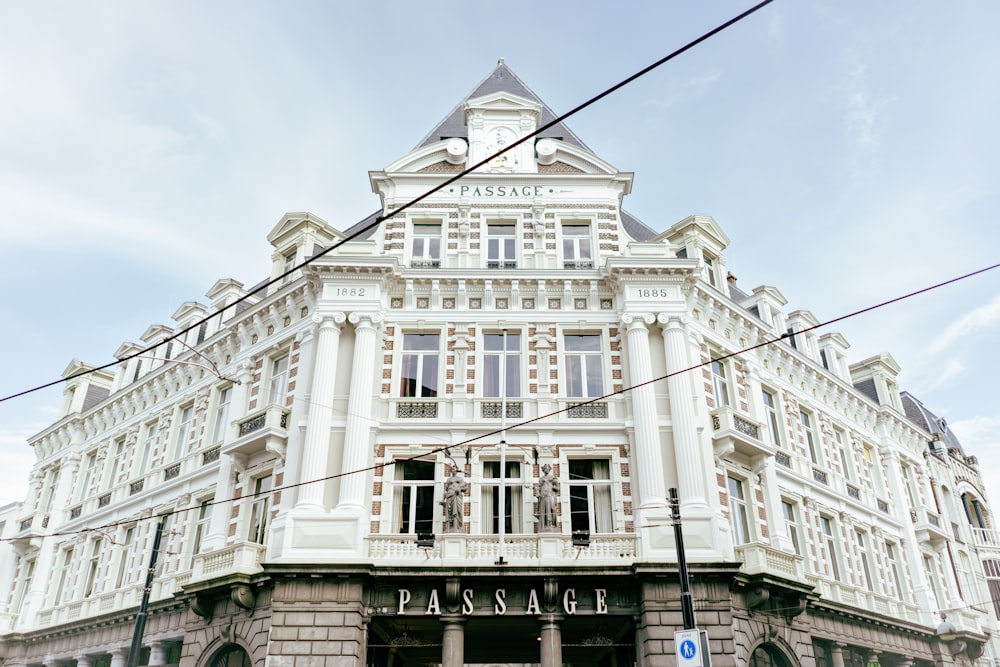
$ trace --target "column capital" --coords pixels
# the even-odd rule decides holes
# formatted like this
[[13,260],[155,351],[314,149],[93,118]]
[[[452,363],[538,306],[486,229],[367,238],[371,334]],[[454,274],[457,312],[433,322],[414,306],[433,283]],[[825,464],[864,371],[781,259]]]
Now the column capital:
[[683,328],[693,320],[687,313],[680,313],[662,312],[657,315],[657,320],[664,329],[679,328]]
[[321,311],[314,313],[311,317],[312,321],[320,326],[320,328],[335,327],[339,328],[346,320],[346,314],[343,312],[331,312]]
[[621,315],[621,322],[628,327],[630,331],[634,329],[645,329],[656,320],[655,314],[648,312],[626,312]]
[[379,311],[355,311],[350,313],[348,320],[352,324],[357,328],[366,328],[368,327],[375,328],[385,320],[385,314]]

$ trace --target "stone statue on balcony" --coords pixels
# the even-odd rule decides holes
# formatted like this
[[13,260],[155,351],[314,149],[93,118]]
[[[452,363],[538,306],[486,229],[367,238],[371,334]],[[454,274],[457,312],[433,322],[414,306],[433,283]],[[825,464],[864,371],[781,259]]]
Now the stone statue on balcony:
[[539,479],[536,489],[538,506],[539,533],[545,533],[558,532],[557,518],[558,512],[559,480],[552,473],[552,466],[547,463],[542,466],[542,474]]
[[451,474],[445,482],[444,498],[441,502],[444,512],[444,533],[458,533],[463,532],[463,519],[464,493],[467,487],[463,472],[453,465]]

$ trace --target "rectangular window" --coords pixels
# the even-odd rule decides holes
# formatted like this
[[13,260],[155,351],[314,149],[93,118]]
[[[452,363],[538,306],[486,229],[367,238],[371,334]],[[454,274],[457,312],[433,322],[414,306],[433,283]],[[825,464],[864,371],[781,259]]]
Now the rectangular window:
[[182,408],[175,441],[173,461],[183,457],[192,430],[194,411],[193,405],[189,405]]
[[283,266],[282,270],[283,274],[286,274],[282,280],[283,283],[289,283],[294,276],[290,273],[296,265],[296,250],[292,249],[283,256]]
[[512,223],[487,224],[487,267],[493,269],[512,269],[517,268],[516,249],[516,225]]
[[989,592],[989,596],[992,601],[996,618],[1000,620],[1000,560],[991,559],[987,559],[982,561],[985,576]]
[[229,413],[233,390],[232,385],[219,390],[214,420],[212,444],[221,442],[225,437],[229,420]]
[[930,555],[924,554],[923,559],[924,563],[925,573],[934,595],[937,606],[940,610],[945,607],[944,598],[941,590],[936,563],[934,558]]
[[790,502],[783,500],[781,502],[783,517],[788,535],[792,543],[794,551],[797,555],[802,555],[799,536],[798,522],[797,522],[795,506]]
[[853,462],[847,444],[846,434],[840,429],[834,427],[833,433],[841,464],[843,473],[848,481],[854,481]]
[[97,577],[99,571],[100,561],[103,543],[102,538],[97,538],[92,544],[89,560],[86,566],[87,570],[84,586],[84,597],[87,598],[100,591],[98,584]]
[[603,459],[573,459],[568,461],[571,522],[572,531],[588,531],[592,533],[613,533],[610,470],[609,460]]
[[[500,492],[500,461],[485,461],[483,465],[483,475],[481,505],[481,526],[484,533],[495,534],[499,533]],[[506,461],[504,480],[504,524],[506,533],[524,533],[522,515],[522,496],[521,463],[516,461]]]
[[287,393],[289,362],[289,356],[286,355],[272,360],[271,367],[268,404],[273,404],[284,405]]
[[603,374],[603,359],[600,335],[564,335],[564,341],[566,352],[567,395],[571,397],[586,398],[596,398],[604,395]]
[[865,444],[862,449],[864,454],[865,462],[865,466],[871,477],[872,483],[876,494],[881,497],[885,495],[883,478],[882,477],[881,466],[873,449],[870,445]]
[[422,223],[414,222],[413,227],[413,237],[411,261],[411,266],[418,267],[440,267],[441,223]]
[[813,429],[813,424],[812,415],[808,412],[804,410],[800,410],[800,422],[802,426],[804,436],[807,447],[812,463],[818,465],[820,462],[819,458],[817,438]]
[[210,513],[211,504],[213,499],[207,499],[200,502],[196,517],[195,531],[192,552],[193,555],[201,552],[202,541],[207,534],[210,526],[211,512]]
[[898,600],[903,601],[903,596],[902,581],[899,570],[897,561],[895,544],[886,541],[885,545],[887,558],[894,588],[895,595]]
[[862,583],[868,591],[873,591],[873,583],[867,537],[865,533],[862,529],[855,529],[855,546],[859,555],[862,573]]
[[743,480],[728,476],[728,491],[731,526],[733,533],[733,544],[738,546],[750,542],[746,499]]
[[394,499],[394,527],[397,533],[406,534],[429,534],[433,532],[434,507],[434,462],[408,460],[395,462]]
[[18,614],[22,614],[24,602],[27,598],[31,588],[34,573],[35,573],[36,560],[33,558],[29,560],[21,560],[21,567],[22,570],[20,580],[21,585],[15,596],[16,600],[12,607],[16,609]]
[[561,227],[564,269],[591,269],[594,265],[592,251],[591,229],[589,223],[563,223]]
[[86,455],[83,469],[84,471],[80,486],[79,495],[80,501],[88,497],[90,484],[96,474],[97,462],[97,453],[96,450]]
[[705,269],[705,279],[713,286],[717,285],[716,278],[716,259],[706,253],[703,253],[703,258]]
[[152,422],[146,425],[146,429],[145,436],[139,446],[140,450],[139,454],[140,458],[140,464],[136,475],[142,475],[146,473],[148,469],[152,453],[155,448],[158,434],[158,422]]
[[400,392],[400,397],[436,397],[438,389],[439,334],[404,334]]
[[821,528],[827,552],[831,577],[835,580],[840,581],[841,579],[839,569],[838,554],[836,548],[836,539],[832,519],[821,515],[820,520]]
[[57,574],[55,578],[56,583],[50,603],[51,605],[56,606],[64,603],[64,592],[66,592],[66,583],[71,570],[74,551],[73,546],[63,550],[62,557]]
[[762,396],[765,414],[765,423],[768,435],[768,442],[776,446],[781,446],[780,435],[781,431],[777,403],[775,394],[771,391],[767,389],[762,389]]
[[273,476],[268,474],[257,478],[253,482],[254,491],[250,511],[250,518],[247,535],[247,541],[265,545],[270,519],[271,491],[273,487]]
[[717,408],[730,405],[730,395],[726,365],[723,361],[713,360],[711,363],[711,368],[713,392],[714,403]]
[[45,487],[44,495],[44,499],[41,505],[45,514],[51,512],[53,505],[59,478],[60,470],[57,468],[50,471],[48,481]]
[[132,557],[133,542],[135,530],[134,526],[124,530],[124,535],[119,546],[119,558],[118,569],[115,581],[115,589],[120,588],[131,579],[130,564]]
[[[483,397],[493,398],[502,396],[511,397],[520,397],[521,379],[520,334],[508,334],[506,336],[506,355],[504,353],[504,334],[485,334],[484,339],[484,370]],[[505,392],[501,395],[501,366],[505,355],[506,357],[505,372]]]

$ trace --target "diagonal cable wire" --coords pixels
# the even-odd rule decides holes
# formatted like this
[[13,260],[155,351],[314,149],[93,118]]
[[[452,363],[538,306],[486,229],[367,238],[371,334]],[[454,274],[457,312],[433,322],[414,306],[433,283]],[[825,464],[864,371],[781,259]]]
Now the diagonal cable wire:
[[641,70],[617,83],[532,132],[430,189],[426,192],[396,209],[375,217],[372,221],[335,243],[274,278],[264,282],[251,291],[231,303],[152,345],[124,356],[114,361],[27,389],[0,398],[0,403],[38,391],[84,375],[109,368],[151,351],[160,345],[177,339],[229,309],[233,308],[274,284],[282,282],[285,278],[380,224],[384,221],[406,210],[507,152],[522,144],[632,82],[675,58],[756,12],[775,0],[764,0],[749,9],[693,40]]

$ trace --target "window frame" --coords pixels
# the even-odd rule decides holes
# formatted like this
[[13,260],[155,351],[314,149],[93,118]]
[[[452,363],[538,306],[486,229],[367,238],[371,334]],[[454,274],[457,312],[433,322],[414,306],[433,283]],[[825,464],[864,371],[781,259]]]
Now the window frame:
[[[410,241],[409,248],[410,252],[409,265],[413,268],[440,268],[442,260],[443,236],[444,223],[438,219],[413,219],[410,223]],[[418,254],[418,245],[420,246]]]
[[[767,386],[761,386],[761,400],[764,412],[764,421],[766,429],[770,437],[771,444],[778,448],[782,448],[781,429],[782,423],[778,401],[778,392]],[[771,397],[771,402],[768,403],[767,396]]]
[[[596,267],[596,260],[595,245],[593,237],[594,226],[592,220],[568,219],[560,220],[559,227],[560,238],[559,243],[561,260],[563,269],[592,269]],[[570,229],[584,229],[587,231],[580,233],[566,233]]]
[[[727,472],[727,498],[730,517],[730,527],[734,547],[752,543],[751,523],[747,500],[748,495],[744,489],[751,490],[748,480],[734,475]],[[738,494],[734,495],[735,490]]]
[[[591,399],[600,398],[606,395],[607,378],[605,364],[605,358],[610,356],[605,353],[604,333],[572,332],[563,332],[562,339],[562,361],[565,380],[564,397],[571,399]],[[572,349],[571,341],[586,339],[597,340],[597,350]],[[594,364],[597,365],[599,385],[596,391],[592,391],[591,383]],[[580,393],[574,393],[574,384],[579,384]],[[575,368],[571,359],[580,359]],[[574,373],[579,368],[579,377],[574,378]]]
[[[425,461],[409,456],[400,456],[393,459],[392,469],[394,473],[390,479],[383,478],[384,487],[390,489],[390,504],[391,510],[387,517],[393,535],[416,535],[435,532],[438,521],[436,508],[438,504],[438,476],[440,465],[438,461]],[[430,472],[430,476],[407,478],[407,464],[422,464],[414,467],[414,472],[420,474]]]
[[802,544],[800,540],[800,529],[799,518],[802,514],[798,509],[798,504],[795,502],[786,498],[781,498],[780,501],[782,511],[782,515],[788,537],[792,543],[794,552],[798,555],[803,555],[802,550]]
[[819,514],[820,533],[825,543],[827,554],[827,564],[830,570],[828,573],[835,581],[841,581],[839,552],[837,548],[838,534],[838,525],[834,517],[824,514]]
[[[246,529],[244,533],[247,542],[266,545],[270,525],[274,491],[274,470],[265,470],[249,479],[253,491],[252,495],[248,495]],[[268,481],[264,485],[264,480]]]
[[816,413],[800,406],[799,409],[799,423],[802,429],[804,443],[812,464],[818,466],[823,465],[823,461],[819,438],[816,431],[815,417]]
[[716,350],[709,350],[710,357],[709,370],[712,381],[712,393],[715,409],[733,406],[731,386],[729,377],[730,373],[730,367],[726,360],[720,360],[716,358],[723,355]]
[[854,531],[854,536],[855,546],[861,566],[859,576],[861,583],[868,592],[875,592],[872,566],[873,564],[869,542],[866,532],[863,528],[855,526]]
[[[495,399],[503,397],[521,399],[524,389],[521,368],[523,336],[521,330],[507,332],[507,345],[506,356],[507,360],[506,377],[506,394],[502,395],[500,391],[500,365],[504,355],[503,344],[503,334],[489,331],[482,333],[482,377],[480,390],[482,398]],[[490,349],[490,341],[494,341],[500,346],[495,349]],[[512,369],[515,376],[513,381],[511,377]],[[512,343],[512,338],[517,338]]]
[[[422,398],[435,399],[442,395],[441,386],[441,362],[444,357],[441,348],[443,337],[439,331],[428,333],[418,331],[410,332],[403,331],[401,343],[397,378],[399,382],[398,389],[398,397],[408,399]],[[407,349],[407,341],[426,337],[435,339],[434,347]],[[429,387],[423,383],[426,370],[426,363],[431,357],[434,362],[434,382],[433,387]],[[409,364],[413,363],[413,378],[406,375]],[[412,388],[408,385],[407,380],[413,380]],[[407,360],[411,357],[415,357],[414,363]]]
[[[267,400],[267,405],[275,405],[286,406],[288,395],[289,373],[291,367],[291,356],[290,351],[284,350],[268,357]],[[280,368],[283,361],[285,368]]]
[[[196,416],[194,403],[190,402],[179,407],[178,410],[177,428],[174,437],[174,441],[172,461],[176,461],[184,457],[185,451],[185,446],[190,439],[193,429],[194,423]],[[187,419],[185,421],[185,415],[187,415]]]
[[[485,265],[487,269],[518,269],[518,225],[516,220],[499,220],[491,221],[487,220],[484,224],[486,225],[486,244]],[[494,233],[501,229],[510,230],[510,234]]]
[[227,434],[229,418],[229,413],[232,406],[232,398],[234,386],[230,384],[220,387],[216,390],[212,431],[212,439],[211,444],[218,444],[224,441]]
[[[525,472],[529,469],[529,462],[518,457],[512,457],[505,460],[508,473],[504,476],[505,504],[505,535],[528,533],[524,503]],[[486,535],[499,535],[499,517],[497,513],[499,505],[499,495],[501,477],[487,477],[487,465],[496,466],[498,473],[500,461],[498,453],[481,458],[479,465],[479,491],[478,495],[479,505],[479,533]],[[517,472],[510,475],[511,466],[517,466]],[[491,496],[487,503],[487,492]],[[491,508],[492,513],[487,514]]]
[[[616,532],[615,510],[616,506],[616,474],[617,463],[615,457],[597,452],[589,453],[585,456],[568,456],[560,467],[560,477],[566,477],[560,480],[560,489],[566,488],[565,502],[569,512],[569,525],[571,532],[586,530],[592,535],[599,534],[610,534]],[[589,462],[591,466],[591,478],[574,478],[572,468],[582,462]],[[606,511],[604,516],[599,519],[597,502],[605,503],[604,498],[597,499],[598,487],[606,487]],[[582,523],[578,517],[582,510],[573,508],[582,500],[586,501],[586,527],[582,527]],[[592,464],[607,464],[607,479],[598,478]],[[599,525],[606,521],[608,526]],[[606,527],[610,530],[597,530]],[[574,489],[579,490],[574,495]]]

